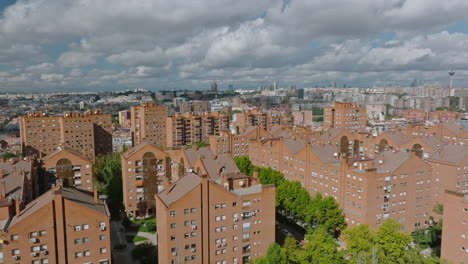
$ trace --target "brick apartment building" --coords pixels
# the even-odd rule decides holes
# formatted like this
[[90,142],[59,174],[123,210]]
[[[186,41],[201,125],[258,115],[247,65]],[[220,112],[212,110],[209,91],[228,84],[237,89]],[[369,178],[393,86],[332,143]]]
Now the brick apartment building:
[[256,178],[247,176],[240,173],[222,174],[215,179],[193,173],[188,173],[182,177],[156,196],[158,241],[158,253],[159,263],[177,264],[182,263],[189,263],[218,264],[229,263],[240,264],[264,255],[269,245],[275,241],[275,189],[273,185],[260,185]]
[[325,196],[331,196],[335,198],[345,213],[348,225],[368,224],[372,227],[377,227],[387,218],[395,219],[403,225],[403,230],[408,232],[428,226],[428,215],[431,210],[429,193],[431,188],[432,167],[411,152],[394,152],[389,150],[383,151],[373,158],[363,155],[343,155],[340,151],[340,147],[335,144],[325,144],[321,143],[312,145],[303,140],[292,138],[288,139],[271,139],[263,140],[249,146],[249,155],[253,165],[264,167],[270,167],[283,173],[287,179],[300,182],[313,196],[318,192]]
[[122,167],[123,200],[126,212],[129,217],[141,216],[145,216],[154,214],[155,203],[154,196],[172,181],[172,171],[171,167],[172,163],[171,157],[166,153],[154,145],[147,142],[143,142],[131,149],[121,155]]
[[39,196],[41,190],[39,182],[39,170],[38,168],[39,164],[37,160],[33,159],[24,159],[14,158],[7,161],[0,161],[0,193],[2,197],[11,197],[20,200],[22,205],[31,201],[36,197]]
[[220,132],[219,135],[215,135],[209,136],[210,149],[214,154],[222,156],[229,155],[233,157],[248,156],[249,153],[248,150],[250,142],[255,142],[259,139],[261,139],[269,136],[269,133],[264,130],[258,126],[248,126],[242,133],[238,134],[232,134],[229,130]]
[[428,112],[424,111],[425,110],[410,109],[403,112],[403,117],[406,121],[410,122],[423,123],[428,120]]
[[459,119],[459,115],[461,115],[457,112],[447,111],[434,111],[429,113],[429,120],[435,121],[436,120],[444,122],[453,122]]
[[468,222],[468,194],[466,194],[449,190],[445,190],[445,195],[446,205],[444,206],[441,253],[441,258],[450,261],[450,263],[459,264],[468,263],[468,230],[466,226]]
[[180,113],[191,113],[197,115],[202,115],[207,112],[210,112],[210,105],[208,101],[190,101],[192,102],[188,102],[180,104],[179,109],[180,109]]
[[219,135],[220,131],[229,129],[229,116],[219,112],[209,112],[202,115],[197,115],[189,113],[175,113],[171,116],[167,118],[167,146],[171,147],[175,147],[189,145],[202,141],[207,141],[210,135]]
[[61,179],[65,187],[72,187],[90,192],[92,191],[93,184],[92,163],[90,159],[75,151],[67,147],[60,146],[57,150],[51,153],[44,158],[42,162],[43,175],[50,185],[55,183],[57,179]]
[[33,201],[23,207],[18,201],[2,195],[0,199],[0,223],[2,231],[1,237],[0,258],[6,263],[86,263],[107,264],[111,263],[111,248],[109,226],[109,214],[106,204],[97,199],[97,195],[91,196],[74,189],[64,187],[58,182],[56,186]]
[[313,112],[310,110],[304,110],[302,111],[293,111],[292,114],[294,121],[294,125],[309,125],[313,123]]
[[[426,160],[433,167],[433,173],[431,181],[433,183],[433,187],[431,190],[431,203],[430,207],[432,208],[438,204],[445,205],[449,203],[444,199],[450,196],[445,195],[445,190],[451,190],[460,193],[468,194],[468,146],[464,145],[443,145],[433,154]],[[440,218],[442,216],[432,213],[436,218]]]
[[354,133],[354,132],[365,131],[367,118],[367,112],[366,107],[359,107],[353,103],[338,102],[334,102],[334,106],[324,107],[324,120],[323,125],[325,129],[330,128],[346,129]]
[[66,112],[62,115],[55,115],[51,116],[40,112],[30,113],[20,116],[19,120],[22,150],[23,155],[27,156],[36,155],[39,157],[50,154],[56,150],[59,145],[63,145],[81,153],[92,160],[98,155],[112,152],[112,123],[110,114],[103,114],[98,110],[94,110],[83,113],[71,112]]
[[138,106],[133,106],[130,108],[131,116],[131,129],[133,145],[135,146],[145,141],[149,143],[153,144],[159,147],[163,147],[167,146],[166,137],[166,118],[168,115],[168,107],[163,105],[158,105],[151,103],[143,103]]
[[236,128],[238,132],[239,131],[244,131],[247,127],[252,126],[258,126],[265,130],[269,130],[272,126],[276,125],[293,126],[294,124],[294,119],[293,115],[277,112],[264,112],[260,110],[254,109],[252,110],[246,110],[240,113],[235,114],[232,122],[232,126]]

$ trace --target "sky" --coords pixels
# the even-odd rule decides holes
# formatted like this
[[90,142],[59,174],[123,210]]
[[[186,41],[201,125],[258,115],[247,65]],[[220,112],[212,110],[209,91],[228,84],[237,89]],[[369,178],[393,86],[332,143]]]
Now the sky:
[[452,68],[456,71],[453,82],[457,87],[468,87],[468,0],[461,0],[224,0],[0,0],[0,92],[45,92],[116,91],[140,88],[153,90],[166,89],[209,89],[211,82],[216,81],[221,89],[231,84],[236,88],[255,88],[261,85],[269,85],[275,80],[281,88],[291,85],[303,88],[328,85],[332,83],[342,86],[367,87],[389,85],[408,86],[415,78],[424,84],[447,86],[449,81],[448,70]]

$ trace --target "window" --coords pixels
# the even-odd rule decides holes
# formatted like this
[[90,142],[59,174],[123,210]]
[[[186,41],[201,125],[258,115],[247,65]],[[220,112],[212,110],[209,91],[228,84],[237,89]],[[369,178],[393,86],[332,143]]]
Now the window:
[[74,231],[80,231],[81,230],[81,226],[79,225],[75,225],[74,227]]
[[195,213],[196,212],[196,208],[191,208],[191,213]]
[[87,250],[83,252],[84,254],[84,256],[90,256],[90,252],[91,251]]
[[42,236],[44,236],[48,233],[44,230],[40,230],[42,231],[39,231],[39,235]]
[[89,229],[89,225],[88,224],[84,224],[83,226],[83,230],[88,230]]
[[100,248],[100,253],[102,254],[107,252],[106,248]]
[[41,264],[45,264],[49,263],[47,258],[43,259],[41,259]]
[[47,246],[48,245],[44,244],[40,246],[40,250],[43,251],[43,250],[47,250]]
[[190,225],[190,221],[184,221],[184,226],[189,226]]
[[40,246],[32,246],[31,248],[31,252],[35,252],[40,250]]
[[82,252],[75,252],[75,258],[78,258],[83,256]]
[[34,260],[30,263],[35,264],[40,264],[39,260]]
[[99,240],[106,240],[106,235],[99,235]]
[[75,239],[74,242],[74,244],[80,244],[81,243],[81,239]]
[[171,223],[170,226],[171,229],[173,229],[177,226],[176,225],[175,223]]
[[89,242],[89,238],[87,237],[83,237],[85,238],[82,238],[83,243],[88,243]]
[[175,216],[176,212],[174,211],[170,211],[170,216],[173,217]]
[[19,239],[19,235],[11,235],[11,240],[14,241],[18,240]]
[[33,238],[38,236],[38,232],[30,232],[30,238]]
[[175,240],[176,238],[175,234],[174,236],[173,234],[171,237],[171,240]]
[[189,209],[184,209],[184,214],[189,214]]

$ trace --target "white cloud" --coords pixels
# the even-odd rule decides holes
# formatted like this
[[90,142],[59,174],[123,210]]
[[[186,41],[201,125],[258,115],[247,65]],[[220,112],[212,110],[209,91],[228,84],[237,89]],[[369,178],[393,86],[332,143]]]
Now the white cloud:
[[64,67],[72,67],[70,68],[78,67],[87,66],[95,64],[97,56],[99,56],[95,53],[83,52],[75,51],[69,51],[61,54],[57,61],[58,64]]
[[466,20],[468,1],[464,0],[330,0],[326,1],[312,0],[281,1],[275,0],[235,1],[230,0],[168,1],[144,0],[136,1],[114,0],[26,0],[17,2],[7,8],[0,17],[0,66],[8,75],[0,76],[4,87],[17,91],[19,83],[24,84],[24,90],[43,86],[52,81],[60,90],[85,85],[91,88],[115,87],[184,88],[199,88],[214,78],[221,83],[234,83],[238,86],[254,86],[274,80],[300,85],[337,80],[368,83],[389,79],[412,79],[414,75],[427,76],[426,80],[436,82],[446,77],[445,69],[454,66],[459,72],[468,68],[468,34],[446,32],[449,24]]

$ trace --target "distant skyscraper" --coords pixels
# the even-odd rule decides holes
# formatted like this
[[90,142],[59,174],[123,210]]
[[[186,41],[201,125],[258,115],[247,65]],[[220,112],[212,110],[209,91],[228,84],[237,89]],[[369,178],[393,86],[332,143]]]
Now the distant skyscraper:
[[211,84],[211,91],[213,92],[217,92],[217,84],[218,83],[214,82]]

